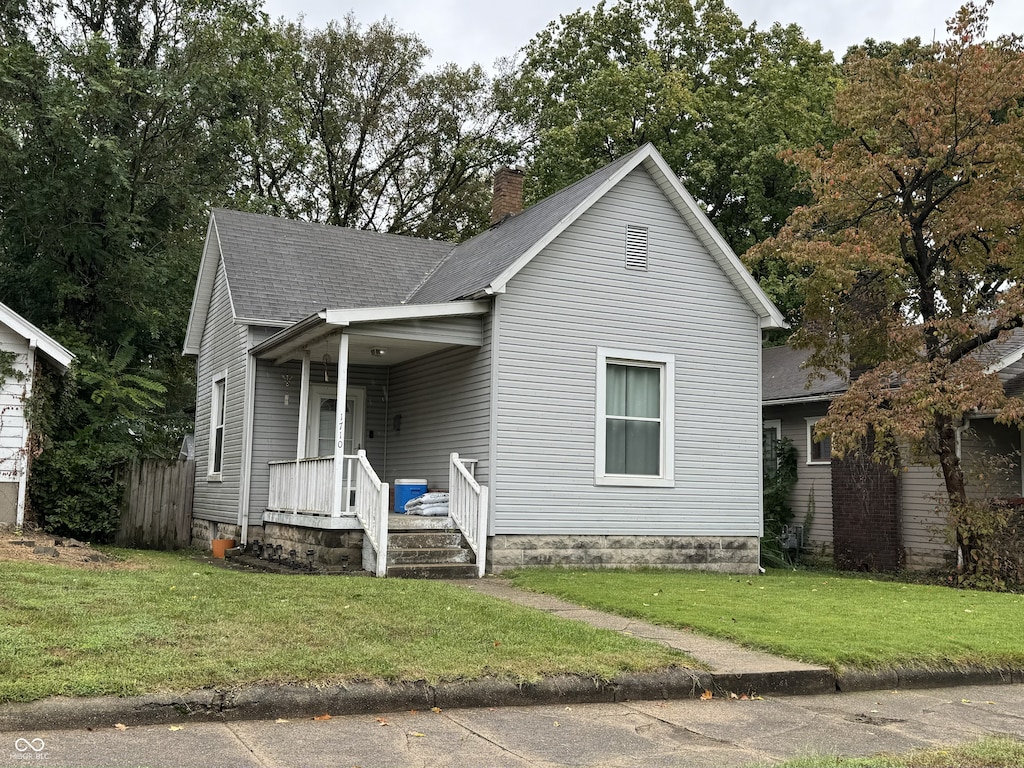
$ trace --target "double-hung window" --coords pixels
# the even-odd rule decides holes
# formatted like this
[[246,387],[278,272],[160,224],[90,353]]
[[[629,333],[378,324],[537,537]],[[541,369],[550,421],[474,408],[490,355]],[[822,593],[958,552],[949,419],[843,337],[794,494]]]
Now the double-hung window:
[[208,476],[212,479],[219,479],[221,475],[224,455],[225,412],[226,394],[226,375],[221,375],[213,380],[211,398],[211,423],[209,447],[209,459]]
[[633,486],[669,486],[673,485],[674,361],[673,356],[600,349],[598,353],[597,421],[596,430],[595,480],[597,484]]

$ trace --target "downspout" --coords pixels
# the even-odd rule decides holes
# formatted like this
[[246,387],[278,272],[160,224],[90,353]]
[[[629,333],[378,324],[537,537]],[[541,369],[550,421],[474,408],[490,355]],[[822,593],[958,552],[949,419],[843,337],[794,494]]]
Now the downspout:
[[248,332],[248,342],[246,354],[245,378],[244,417],[242,452],[242,462],[240,476],[238,522],[240,532],[241,546],[245,546],[247,542],[249,519],[249,497],[251,481],[252,448],[253,444],[252,435],[254,421],[255,399],[255,358],[250,351],[254,345],[251,327]]
[[[757,353],[757,423],[759,436],[758,445],[762,447],[758,450],[758,469],[757,473],[758,483],[758,489],[757,493],[759,514],[758,519],[757,556],[758,572],[765,573],[765,569],[761,565],[760,554],[761,542],[764,535],[764,467],[763,434],[764,413],[763,408],[763,338],[758,338]],[[763,332],[759,332],[759,337],[763,337]],[[779,436],[781,439],[781,428]],[[805,533],[809,535],[809,530]]]

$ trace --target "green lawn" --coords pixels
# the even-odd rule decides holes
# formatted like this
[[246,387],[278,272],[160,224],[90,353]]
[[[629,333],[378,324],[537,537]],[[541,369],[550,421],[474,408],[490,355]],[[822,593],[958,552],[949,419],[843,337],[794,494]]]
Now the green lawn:
[[497,677],[525,682],[561,672],[608,678],[621,671],[692,665],[692,660],[668,649],[498,601],[452,585],[429,581],[257,574],[213,567],[180,554],[116,552],[141,566],[134,570],[92,571],[55,566],[0,561],[0,701],[26,701],[52,695],[123,695],[267,681],[418,680],[434,681]]
[[945,748],[920,750],[903,755],[886,755],[868,758],[846,758],[827,756],[817,756],[773,764],[774,768],[1024,768],[1024,743],[1008,738],[990,738],[974,744]]
[[988,668],[1024,668],[1024,644],[1020,635],[1024,622],[1024,595],[987,593],[800,571],[770,571],[761,577],[669,571],[596,571],[532,569],[505,574],[518,586],[555,595],[587,606],[672,627],[684,627],[799,660],[826,665],[834,669],[907,666],[951,669],[975,664]]

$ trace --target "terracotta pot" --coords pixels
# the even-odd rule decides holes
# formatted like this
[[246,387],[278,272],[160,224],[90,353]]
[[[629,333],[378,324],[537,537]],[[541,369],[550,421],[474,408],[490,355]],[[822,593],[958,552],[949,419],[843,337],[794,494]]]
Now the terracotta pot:
[[235,547],[235,540],[231,539],[215,539],[211,541],[212,549],[212,554],[213,558],[222,559],[225,557],[225,550]]

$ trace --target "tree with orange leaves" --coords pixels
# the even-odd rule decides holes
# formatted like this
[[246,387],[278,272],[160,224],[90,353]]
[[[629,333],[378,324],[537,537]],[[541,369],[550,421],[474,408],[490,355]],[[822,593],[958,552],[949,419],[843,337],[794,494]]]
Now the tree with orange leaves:
[[[792,342],[812,350],[809,365],[851,377],[850,387],[816,426],[820,435],[831,434],[833,453],[839,456],[873,445],[877,459],[894,462],[894,444],[908,445],[916,457],[927,457],[941,469],[953,522],[968,505],[964,473],[957,450],[956,430],[971,411],[998,412],[1003,423],[1024,423],[1024,402],[1007,398],[996,374],[986,372],[984,346],[1024,325],[1024,106],[1024,45],[1018,35],[985,41],[990,1],[966,3],[948,23],[948,40],[930,45],[903,46],[882,57],[854,51],[846,58],[844,83],[835,102],[835,119],[843,137],[832,146],[789,153],[789,158],[806,174],[814,202],[795,211],[777,236],[759,245],[752,257],[783,256],[805,277],[804,322]],[[957,530],[959,563],[969,568],[967,533]]]

